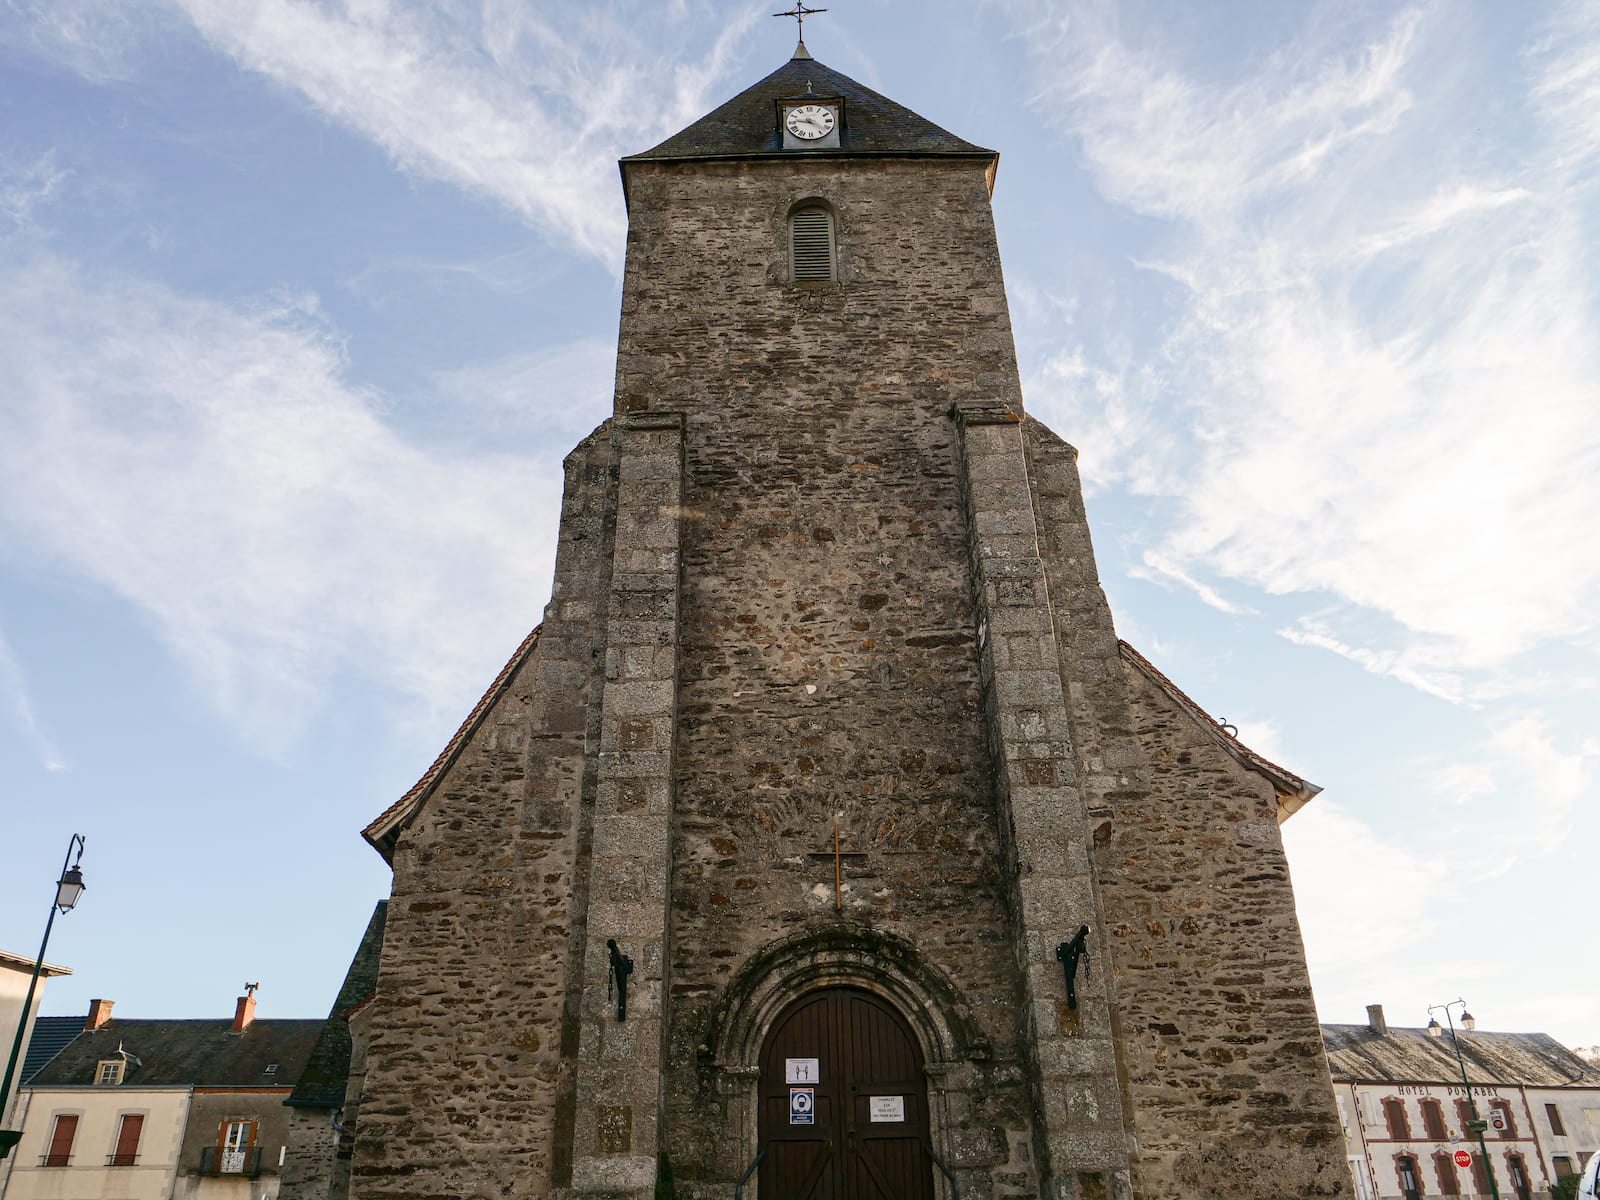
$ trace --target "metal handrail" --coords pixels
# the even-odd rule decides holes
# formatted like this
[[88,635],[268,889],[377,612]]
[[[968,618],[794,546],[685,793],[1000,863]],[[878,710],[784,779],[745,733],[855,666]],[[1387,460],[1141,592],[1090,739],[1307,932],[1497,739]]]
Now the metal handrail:
[[759,1151],[737,1183],[734,1192],[734,1200],[742,1200],[743,1190],[750,1177],[754,1173],[766,1154],[766,1147],[762,1147]]
[[960,1194],[959,1186],[952,1172],[927,1143],[924,1143],[923,1148],[936,1167],[944,1176],[950,1187],[952,1200],[959,1200]]

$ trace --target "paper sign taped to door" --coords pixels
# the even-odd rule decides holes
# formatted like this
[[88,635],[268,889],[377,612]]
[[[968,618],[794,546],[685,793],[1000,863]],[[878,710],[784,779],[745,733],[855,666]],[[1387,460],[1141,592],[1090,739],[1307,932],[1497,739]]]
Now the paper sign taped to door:
[[810,1125],[815,1123],[815,1088],[807,1087],[790,1087],[789,1124],[794,1125]]
[[819,1058],[786,1058],[786,1084],[814,1084],[820,1082]]
[[897,1123],[905,1121],[905,1104],[903,1095],[885,1096],[869,1096],[869,1107],[870,1121],[874,1123]]

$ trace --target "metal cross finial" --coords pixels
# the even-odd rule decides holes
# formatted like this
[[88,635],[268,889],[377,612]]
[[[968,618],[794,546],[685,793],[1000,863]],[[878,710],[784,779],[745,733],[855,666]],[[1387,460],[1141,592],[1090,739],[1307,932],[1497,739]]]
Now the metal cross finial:
[[803,0],[796,0],[794,8],[787,11],[771,14],[775,17],[795,17],[798,25],[799,40],[803,43],[803,23],[805,16],[828,11],[823,8],[811,8],[806,6]]

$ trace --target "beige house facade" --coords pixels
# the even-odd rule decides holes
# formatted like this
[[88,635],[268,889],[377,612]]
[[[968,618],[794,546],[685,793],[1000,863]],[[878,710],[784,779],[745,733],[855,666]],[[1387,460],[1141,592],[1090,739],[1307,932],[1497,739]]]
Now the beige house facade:
[[284,1103],[303,1070],[323,1024],[321,1020],[256,1020],[253,987],[238,1003],[232,1020],[134,1020],[113,1018],[109,1001],[95,1001],[78,1034],[32,1077],[18,1096],[22,1135],[1,1200],[275,1200],[286,1155],[290,1111]]

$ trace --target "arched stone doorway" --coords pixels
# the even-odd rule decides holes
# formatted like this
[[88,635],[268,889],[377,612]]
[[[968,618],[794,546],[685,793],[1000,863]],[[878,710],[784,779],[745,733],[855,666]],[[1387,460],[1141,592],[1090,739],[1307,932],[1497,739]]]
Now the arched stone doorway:
[[[920,1055],[927,1092],[927,1145],[947,1167],[961,1173],[955,1141],[956,1113],[967,1114],[982,1085],[980,1075],[991,1054],[989,1044],[971,1025],[967,1006],[954,982],[927,963],[909,941],[884,932],[847,926],[795,935],[770,944],[746,963],[726,989],[722,1005],[707,1030],[703,1052],[710,1052],[714,1085],[722,1107],[726,1134],[718,1158],[718,1174],[729,1187],[750,1171],[749,1198],[758,1181],[754,1162],[761,1151],[761,1059],[782,1016],[810,995],[831,988],[857,989],[887,1003],[905,1024]],[[763,1182],[760,1200],[770,1200]],[[935,1194],[951,1195],[946,1186]]]
[[933,1200],[926,1079],[922,1053],[905,1018],[882,998],[857,987],[828,987],[810,993],[789,1004],[773,1024],[761,1052],[759,1087],[759,1139],[766,1152],[761,1165],[760,1194],[764,1200]]

